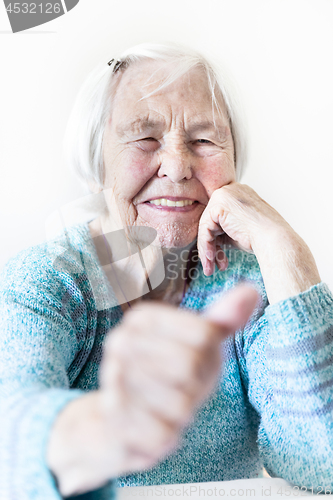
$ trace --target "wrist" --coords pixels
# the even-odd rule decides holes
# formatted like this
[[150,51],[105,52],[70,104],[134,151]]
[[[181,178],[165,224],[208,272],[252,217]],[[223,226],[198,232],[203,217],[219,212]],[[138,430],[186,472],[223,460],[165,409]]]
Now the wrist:
[[269,301],[272,304],[298,294],[307,290],[312,286],[317,284],[321,281],[317,267],[313,256],[309,248],[299,235],[289,226],[271,229],[262,232],[261,236],[256,238],[253,243],[253,250],[258,260],[265,285]]
[[267,247],[271,251],[280,247],[282,243],[287,246],[294,246],[298,240],[302,240],[301,239],[298,234],[286,223],[282,225],[277,225],[270,223],[263,224],[256,227],[256,229],[251,236],[251,245],[254,252],[257,255],[266,251]]
[[103,432],[103,420],[98,411],[98,391],[94,391],[69,403],[58,416],[52,429],[48,444],[46,460],[51,473],[54,477],[60,493],[64,496],[79,494],[98,488],[110,479],[95,473],[96,465],[93,461],[100,458],[95,456],[95,450],[101,451],[101,443],[105,442],[105,436]]

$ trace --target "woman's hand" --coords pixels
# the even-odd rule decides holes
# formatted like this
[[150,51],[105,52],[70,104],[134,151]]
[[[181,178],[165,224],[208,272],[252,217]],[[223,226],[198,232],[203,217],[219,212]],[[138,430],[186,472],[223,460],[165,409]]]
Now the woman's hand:
[[214,273],[215,263],[221,271],[225,270],[228,264],[225,254],[220,247],[225,241],[224,233],[233,240],[236,245],[256,255],[260,266],[270,304],[297,294],[320,282],[318,271],[311,252],[305,243],[281,216],[278,212],[257,195],[255,191],[248,186],[237,183],[232,183],[216,190],[212,195],[209,202],[200,219],[198,235],[198,249],[204,272],[208,276]]
[[220,371],[220,341],[243,325],[247,320],[257,302],[257,293],[250,286],[239,286],[225,296],[203,317],[162,304],[141,304],[127,313],[122,324],[108,336],[106,343],[100,373],[100,389],[70,403],[58,417],[50,438],[48,453],[48,464],[58,480],[61,493],[65,496],[91,490],[101,486],[110,478],[153,466],[161,458],[177,446],[182,429],[190,422],[193,412],[213,389]]

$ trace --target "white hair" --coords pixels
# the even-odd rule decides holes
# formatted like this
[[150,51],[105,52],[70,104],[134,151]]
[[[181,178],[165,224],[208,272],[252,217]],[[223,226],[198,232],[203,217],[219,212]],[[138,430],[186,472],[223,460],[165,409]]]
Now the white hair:
[[166,44],[140,44],[125,51],[120,57],[98,67],[89,75],[79,92],[70,116],[65,136],[65,156],[69,165],[87,185],[94,184],[103,189],[104,170],[103,159],[103,136],[106,123],[111,107],[115,91],[115,86],[128,66],[136,62],[151,60],[160,62],[163,68],[168,68],[168,77],[152,92],[146,95],[143,99],[166,87],[195,67],[200,67],[205,71],[211,93],[213,111],[221,112],[218,102],[218,93],[222,95],[227,112],[234,144],[236,173],[238,180],[244,167],[246,151],[244,118],[241,114],[241,109],[234,92],[226,75],[216,64],[214,65],[199,53],[179,45],[170,43]]

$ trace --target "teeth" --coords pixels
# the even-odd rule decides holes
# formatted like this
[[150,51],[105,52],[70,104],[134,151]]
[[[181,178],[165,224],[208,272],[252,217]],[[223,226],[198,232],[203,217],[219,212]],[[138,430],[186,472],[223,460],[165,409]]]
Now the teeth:
[[166,199],[163,198],[161,199],[150,200],[150,203],[156,205],[166,206],[175,207],[181,207],[191,205],[195,202],[188,200],[173,201]]

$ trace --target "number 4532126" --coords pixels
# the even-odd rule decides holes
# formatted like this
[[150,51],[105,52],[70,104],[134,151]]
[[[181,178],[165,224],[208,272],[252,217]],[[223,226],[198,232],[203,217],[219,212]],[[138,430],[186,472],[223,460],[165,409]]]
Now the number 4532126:
[[41,3],[40,4],[34,3],[11,3],[6,8],[7,12],[12,13],[24,13],[22,14],[29,13],[46,13],[53,14],[53,13],[57,14],[61,12],[61,3],[46,3],[45,5]]

